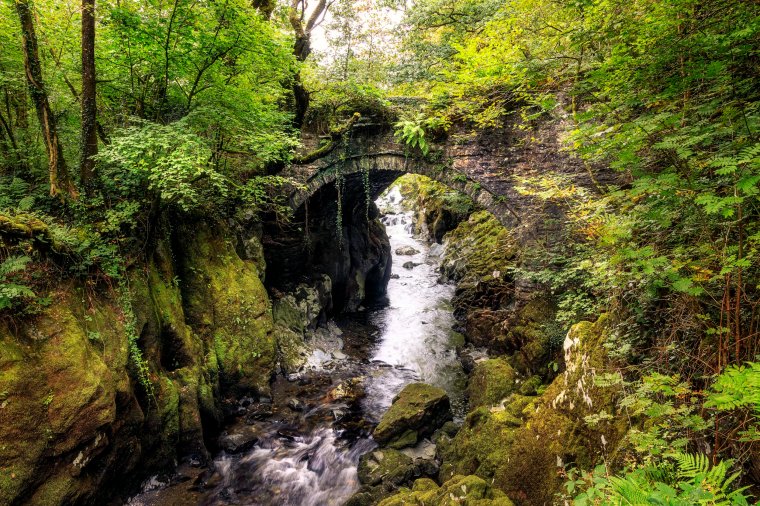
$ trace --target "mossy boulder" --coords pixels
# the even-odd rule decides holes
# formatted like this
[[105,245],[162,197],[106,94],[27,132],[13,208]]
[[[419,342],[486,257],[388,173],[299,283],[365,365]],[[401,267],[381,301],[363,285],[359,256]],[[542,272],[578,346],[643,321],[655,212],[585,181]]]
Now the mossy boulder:
[[498,404],[512,394],[516,387],[517,374],[505,358],[492,358],[477,363],[475,368],[470,376],[467,389],[469,404],[471,409],[483,406],[489,406]]
[[461,223],[444,237],[445,252],[441,264],[441,270],[447,278],[457,280],[471,278],[484,282],[492,282],[496,284],[509,284],[508,271],[515,263],[518,251],[516,242],[509,230],[502,225],[489,211],[479,211],[470,215],[467,221]]
[[446,506],[513,506],[512,502],[503,492],[492,486],[480,477],[470,475],[466,476],[456,475],[439,487],[432,479],[422,478],[415,481],[411,489],[403,488],[396,494],[381,501],[378,506],[402,506],[413,505]]
[[[606,356],[603,344],[607,331],[606,318],[602,317],[596,323],[584,322],[574,325],[568,334],[564,345],[566,370],[556,378],[541,396],[536,397],[514,394],[503,405],[489,408],[481,407],[468,414],[462,427],[443,453],[442,479],[448,479],[454,474],[475,474],[487,480],[493,480],[494,485],[522,504],[531,505],[551,504],[564,481],[561,475],[564,465],[570,463],[587,470],[614,451],[625,430],[625,424],[616,421],[615,400],[618,391],[614,388],[599,388],[594,383],[594,375],[605,371]],[[603,411],[613,416],[612,421],[604,421],[591,428],[583,418]]]
[[417,433],[416,440],[432,433],[452,417],[448,395],[443,389],[422,383],[413,383],[408,385],[395,397],[391,406],[381,419],[373,433],[373,437],[380,445],[386,445],[403,436],[406,440],[410,440],[409,431]]
[[397,450],[385,448],[377,450],[364,455],[361,457],[358,468],[358,474],[359,480],[362,484],[374,486],[381,484],[381,483],[393,486],[397,486],[407,482],[413,478],[415,474],[415,466],[412,458]]

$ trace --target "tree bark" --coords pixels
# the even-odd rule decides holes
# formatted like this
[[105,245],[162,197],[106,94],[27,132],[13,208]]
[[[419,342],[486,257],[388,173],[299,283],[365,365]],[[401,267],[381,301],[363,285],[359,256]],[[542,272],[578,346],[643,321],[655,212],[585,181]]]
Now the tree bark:
[[[323,15],[329,8],[332,2],[328,3],[327,0],[319,0],[308,18],[306,17],[304,0],[291,0],[289,15],[289,21],[295,33],[294,55],[299,62],[304,62],[311,53],[310,39],[312,30],[318,25]],[[310,94],[303,85],[300,72],[295,75],[292,88],[295,101],[295,112],[294,125],[298,128],[302,127],[310,101]]]
[[93,157],[98,151],[96,100],[95,36],[95,0],[82,0],[82,28],[81,47],[82,69],[81,129],[81,144],[80,177],[81,183],[86,193],[90,193],[92,189],[95,161]]
[[61,196],[68,195],[76,199],[77,193],[66,165],[60,141],[42,77],[42,71],[39,57],[37,40],[31,10],[28,0],[16,0],[16,9],[22,27],[24,63],[27,83],[37,114],[46,148],[49,165],[50,196]]

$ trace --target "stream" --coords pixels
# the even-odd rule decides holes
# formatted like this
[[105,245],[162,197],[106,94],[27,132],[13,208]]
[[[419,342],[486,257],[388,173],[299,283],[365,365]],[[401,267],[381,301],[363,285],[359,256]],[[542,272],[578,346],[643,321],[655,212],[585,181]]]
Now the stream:
[[[455,323],[450,303],[455,286],[439,282],[440,246],[428,244],[414,236],[411,213],[403,209],[401,193],[393,188],[378,200],[393,252],[393,274],[388,286],[387,301],[352,314],[342,315],[317,331],[309,344],[313,352],[304,371],[287,377],[279,376],[272,386],[272,399],[243,399],[239,402],[248,414],[226,430],[228,434],[243,434],[255,445],[233,453],[221,450],[208,470],[182,465],[173,476],[152,478],[143,484],[142,492],[126,501],[126,506],[225,505],[341,505],[359,488],[357,469],[359,457],[377,447],[369,434],[398,392],[408,383],[420,381],[444,388],[449,394],[455,420],[461,420],[465,410],[464,390],[466,377],[456,355],[456,346],[463,344],[463,337],[451,329]],[[412,247],[417,254],[396,255],[397,248]]]

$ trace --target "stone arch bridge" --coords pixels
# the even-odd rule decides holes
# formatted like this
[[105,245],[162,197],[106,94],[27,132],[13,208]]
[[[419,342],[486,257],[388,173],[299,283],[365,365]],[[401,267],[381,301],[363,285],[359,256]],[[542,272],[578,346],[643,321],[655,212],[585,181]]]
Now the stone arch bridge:
[[[308,201],[327,186],[334,186],[337,179],[343,177],[347,185],[347,192],[369,192],[372,201],[399,177],[405,174],[417,174],[426,176],[467,195],[478,205],[494,214],[505,226],[514,227],[521,223],[519,208],[514,205],[522,196],[514,190],[516,180],[511,171],[504,169],[509,156],[502,152],[506,146],[486,147],[483,137],[444,143],[435,144],[427,156],[398,142],[389,128],[365,128],[360,123],[354,129],[350,138],[346,144],[337,148],[327,156],[311,164],[291,167],[283,173],[300,183],[302,187],[291,195],[290,203],[297,216]],[[364,187],[368,178],[369,188]]]
[[[412,173],[424,175],[468,195],[481,207],[491,212],[503,225],[512,230],[516,241],[527,242],[536,239],[547,242],[557,241],[563,221],[561,210],[556,206],[522,194],[517,191],[521,178],[553,173],[567,176],[577,185],[591,188],[601,183],[581,161],[568,156],[562,148],[558,133],[564,129],[560,119],[550,120],[530,131],[514,127],[518,119],[515,115],[502,126],[473,133],[465,130],[450,132],[445,141],[433,145],[428,156],[409,150],[395,139],[390,125],[356,123],[332,152],[310,164],[290,166],[280,174],[298,181],[302,187],[289,196],[295,217],[290,224],[272,223],[263,235],[267,254],[267,284],[279,291],[291,290],[300,283],[314,283],[314,275],[325,275],[331,279],[331,302],[337,310],[353,310],[369,297],[376,286],[382,292],[390,275],[390,246],[384,228],[366,212],[377,214],[376,206],[366,204],[367,195],[372,201],[401,175]],[[342,192],[339,200],[336,181],[342,177]],[[313,138],[306,148],[315,149],[318,139]]]

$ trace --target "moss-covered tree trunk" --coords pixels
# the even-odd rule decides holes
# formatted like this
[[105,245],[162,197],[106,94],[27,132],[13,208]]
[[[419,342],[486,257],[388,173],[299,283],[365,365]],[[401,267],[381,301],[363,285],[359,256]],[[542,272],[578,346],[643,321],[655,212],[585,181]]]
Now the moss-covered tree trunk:
[[81,141],[80,177],[81,183],[86,192],[90,193],[94,171],[95,162],[93,156],[97,154],[98,148],[96,114],[96,79],[95,56],[95,0],[82,0],[81,58],[82,62]]
[[77,197],[77,192],[66,165],[61,144],[43,80],[36,35],[29,0],[16,0],[16,8],[22,28],[24,62],[26,78],[30,93],[36,109],[46,148],[49,164],[49,172],[50,192],[51,196],[55,196],[67,194],[72,197]]

